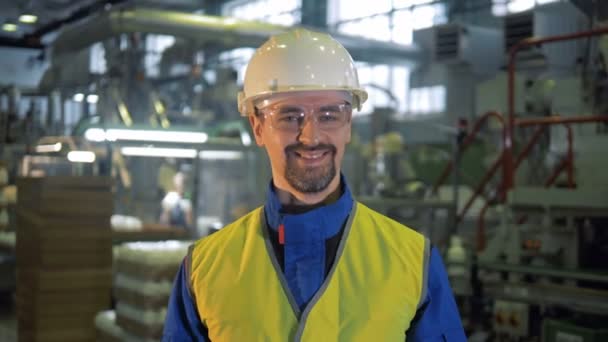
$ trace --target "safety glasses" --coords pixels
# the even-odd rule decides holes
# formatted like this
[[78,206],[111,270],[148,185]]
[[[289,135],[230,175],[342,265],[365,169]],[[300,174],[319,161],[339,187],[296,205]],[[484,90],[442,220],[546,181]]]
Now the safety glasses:
[[263,115],[266,120],[270,120],[271,126],[279,131],[296,133],[302,129],[308,120],[312,120],[316,123],[318,128],[325,131],[330,131],[338,129],[344,126],[350,119],[352,108],[348,102],[343,102],[314,104],[296,104],[284,102],[277,102],[262,108],[256,108],[257,113]]

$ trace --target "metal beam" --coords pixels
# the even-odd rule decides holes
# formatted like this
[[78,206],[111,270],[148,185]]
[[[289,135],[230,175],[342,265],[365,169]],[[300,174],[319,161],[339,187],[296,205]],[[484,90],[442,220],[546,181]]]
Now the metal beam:
[[0,46],[3,47],[30,49],[42,50],[45,46],[37,39],[17,38],[8,37],[4,36],[0,36]]

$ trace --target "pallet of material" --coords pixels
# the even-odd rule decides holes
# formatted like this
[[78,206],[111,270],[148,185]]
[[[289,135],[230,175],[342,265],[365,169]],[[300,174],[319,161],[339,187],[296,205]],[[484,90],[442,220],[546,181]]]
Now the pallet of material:
[[191,242],[177,241],[126,243],[117,247],[115,251],[115,274],[113,288],[117,302],[115,315],[117,324],[124,333],[140,340],[154,340],[158,341],[161,337],[167,309],[168,301],[176,274],[183,259],[186,255]]
[[111,234],[110,216],[102,215],[75,216],[68,213],[61,216],[50,216],[44,215],[36,211],[35,208],[31,208],[22,206],[17,209],[18,224],[31,226],[32,230],[47,233],[46,237],[52,237],[59,238],[76,233],[83,236],[95,236]]
[[170,241],[124,243],[116,248],[114,264],[116,273],[126,275],[130,277],[144,281],[158,281],[156,282],[168,281],[173,282],[183,259],[186,255],[191,242],[168,240]]
[[112,194],[110,190],[109,181],[96,177],[68,177],[75,179],[70,181],[65,177],[45,177],[41,178],[21,178],[16,181],[19,193],[18,202],[18,209],[25,208],[42,215],[51,217],[68,215],[72,217],[82,217],[99,216],[108,218],[112,215],[113,209]]
[[144,339],[148,339],[161,340],[163,329],[166,316],[166,308],[159,310],[142,310],[123,303],[118,303],[116,307],[116,322],[125,332]]
[[138,291],[131,289],[123,287],[115,287],[113,290],[114,296],[117,302],[121,302],[146,310],[156,310],[167,307],[169,301],[170,293],[148,294],[142,293]]
[[112,265],[112,241],[110,221],[113,206],[110,179],[102,177],[47,177],[43,178],[23,178],[18,180],[19,194],[17,209],[17,240],[15,249],[17,269],[17,294],[16,299],[19,336],[19,341],[94,341],[96,335],[94,319],[97,312],[108,308],[111,303]]
[[90,342],[95,342],[95,330],[87,327],[78,327],[69,329],[55,330],[57,329],[47,330],[34,330],[23,328],[19,324],[18,333],[18,338],[20,342],[63,342],[67,341]]
[[54,315],[67,314],[96,313],[105,308],[109,307],[111,294],[109,289],[100,291],[99,289],[44,292],[32,291],[26,288],[17,286],[17,299],[16,300],[19,310],[18,315],[23,314],[23,318],[34,318]]
[[100,289],[105,290],[111,288],[112,284],[112,269],[110,267],[102,269],[96,268],[71,270],[41,270],[31,269],[19,270],[18,276],[20,284],[24,284],[26,288],[35,291],[45,292],[60,291],[67,291],[87,289]]

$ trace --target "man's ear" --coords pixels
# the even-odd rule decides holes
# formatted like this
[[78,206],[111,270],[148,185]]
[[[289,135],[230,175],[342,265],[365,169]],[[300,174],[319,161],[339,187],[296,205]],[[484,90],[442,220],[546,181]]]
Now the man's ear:
[[264,146],[262,135],[263,123],[261,119],[255,115],[249,115],[248,118],[253,131],[257,146]]

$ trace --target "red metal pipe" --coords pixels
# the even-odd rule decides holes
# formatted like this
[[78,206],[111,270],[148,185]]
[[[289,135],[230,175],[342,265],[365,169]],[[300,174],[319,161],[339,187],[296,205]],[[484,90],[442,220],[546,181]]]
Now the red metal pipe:
[[[479,214],[478,219],[478,227],[476,235],[477,251],[483,251],[486,245],[485,230],[485,215],[489,205],[487,201]],[[540,125],[534,133],[532,137],[528,142],[520,154],[519,154],[514,166],[514,171],[517,170],[521,163],[527,156],[530,152],[535,143],[536,143],[546,129],[547,125]],[[503,187],[499,190],[498,201],[503,202],[505,194]]]
[[[549,188],[556,181],[558,177],[564,169],[564,168],[568,167],[569,163],[567,159],[563,159],[554,170],[553,173],[549,179],[548,178],[544,185],[545,188]],[[523,215],[518,219],[517,224],[520,225],[526,222],[528,217],[527,215]]]
[[452,170],[453,164],[452,160],[450,160],[447,164],[442,173],[438,179],[435,183],[434,187],[433,185],[432,193],[436,193],[438,189],[438,187],[442,185]]
[[489,202],[486,202],[480,212],[478,218],[478,227],[476,235],[476,248],[478,252],[480,252],[484,250],[486,246],[485,225],[485,214],[489,206]]
[[508,123],[506,126],[506,136],[504,144],[505,148],[505,159],[504,163],[505,173],[505,192],[512,188],[514,181],[514,171],[512,146],[513,134],[513,130],[515,126],[515,62],[517,54],[522,48],[533,45],[541,45],[546,43],[550,43],[577,39],[608,34],[608,27],[604,27],[570,34],[560,35],[542,38],[532,38],[521,41],[514,45],[509,52],[508,71]]
[[567,174],[568,186],[570,188],[575,188],[574,173],[574,166],[573,143],[573,134],[572,127],[568,123],[564,124],[567,130],[567,137],[568,147],[566,159]]
[[[576,122],[571,122],[570,118],[555,117],[518,120],[517,123],[519,126],[540,125],[539,126],[518,157],[514,165],[514,172],[520,166],[521,162],[525,159],[548,125],[563,123],[567,130],[567,135],[568,149],[566,158],[557,168],[552,176],[545,185],[545,187],[551,186],[565,166],[567,167],[568,187],[575,188],[574,173],[573,136],[573,132],[570,123],[593,122],[602,121],[606,121],[608,117],[598,116],[578,117]],[[485,214],[489,206],[487,201],[479,214],[478,219],[478,227],[476,235],[477,247],[477,251],[483,251],[486,245],[485,232]],[[503,198],[506,193],[502,187],[499,191],[499,201],[503,202]],[[521,224],[525,222],[528,217],[524,215],[518,219],[517,223]]]
[[550,187],[556,181],[558,177],[564,169],[565,168],[566,168],[568,163],[567,159],[563,159],[565,160],[562,160],[549,179],[548,178],[544,185],[546,187]]
[[532,149],[534,145],[540,138],[542,134],[546,129],[547,126],[539,126],[534,133],[532,137],[528,142],[521,153],[518,156],[514,164],[514,172],[518,168],[520,164],[528,155]]
[[[459,153],[461,153],[468,148],[468,146],[472,143],[485,122],[491,117],[496,118],[500,123],[502,127],[503,142],[506,133],[505,130],[505,122],[503,116],[499,113],[494,111],[490,111],[485,113],[476,121],[474,126],[470,133],[466,137],[461,145]],[[444,170],[433,187],[432,192],[435,193],[438,189],[438,187],[442,185],[450,173],[453,167],[453,162],[449,161]]]
[[524,118],[515,120],[515,125],[519,127],[524,127],[538,125],[570,124],[577,123],[575,124],[583,123],[608,122],[608,115],[577,116],[573,116],[569,117],[559,116],[555,115],[555,116],[542,117],[534,118]]
[[477,186],[473,194],[469,199],[465,205],[460,215],[457,216],[457,223],[460,223],[475,199],[483,190],[488,181],[492,178],[500,166],[503,161],[504,155],[504,151],[499,158],[497,158],[488,171],[484,176],[481,181]]

